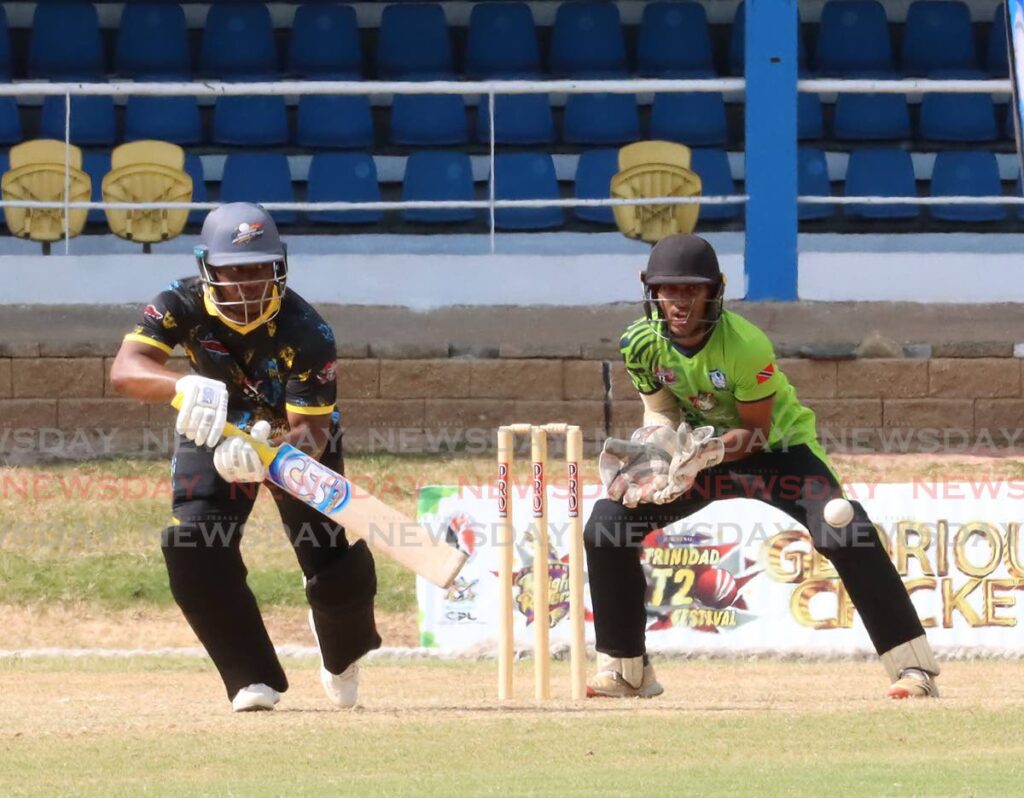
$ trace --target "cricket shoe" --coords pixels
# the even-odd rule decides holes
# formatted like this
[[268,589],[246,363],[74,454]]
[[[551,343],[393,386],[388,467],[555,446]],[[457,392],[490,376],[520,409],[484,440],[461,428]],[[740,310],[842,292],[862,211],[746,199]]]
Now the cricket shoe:
[[[320,680],[325,693],[330,701],[339,708],[353,708],[357,702],[359,682],[359,668],[358,663],[352,663],[340,674],[332,674],[324,665],[321,651]],[[319,648],[319,639],[317,634],[312,609],[308,615],[309,626]]]
[[934,678],[930,673],[916,668],[907,668],[900,672],[900,677],[890,687],[887,693],[887,698],[894,699],[921,698],[939,698],[939,691]]
[[232,709],[236,712],[261,711],[273,710],[281,696],[279,692],[263,683],[255,683],[247,686],[238,691],[232,700]]
[[597,672],[587,685],[587,697],[636,698],[652,698],[660,695],[665,691],[657,680],[653,668],[644,656],[629,658],[614,658],[599,652],[597,656]]

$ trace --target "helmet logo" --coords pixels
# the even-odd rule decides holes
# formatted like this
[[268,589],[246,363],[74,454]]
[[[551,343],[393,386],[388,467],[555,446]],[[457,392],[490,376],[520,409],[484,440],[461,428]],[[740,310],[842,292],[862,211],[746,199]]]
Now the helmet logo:
[[247,244],[263,236],[264,232],[263,223],[248,223],[242,222],[236,228],[231,243],[234,245],[242,245]]

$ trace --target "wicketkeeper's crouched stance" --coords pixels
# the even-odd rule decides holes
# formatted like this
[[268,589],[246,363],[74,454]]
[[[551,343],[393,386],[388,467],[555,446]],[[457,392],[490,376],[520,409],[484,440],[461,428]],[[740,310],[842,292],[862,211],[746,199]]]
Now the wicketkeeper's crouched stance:
[[713,248],[697,235],[675,235],[656,244],[644,274],[645,316],[630,326],[620,341],[626,367],[645,404],[644,425],[629,442],[609,440],[601,457],[601,472],[610,498],[597,502],[584,531],[598,655],[598,672],[588,685],[588,695],[654,697],[662,692],[645,652],[645,581],[640,556],[643,539],[649,532],[691,515],[716,500],[742,497],[759,499],[780,509],[809,530],[815,548],[832,562],[861,617],[892,683],[887,695],[894,698],[938,696],[934,678],[940,671],[908,594],[863,506],[853,501],[854,519],[845,527],[833,528],[824,521],[824,505],[843,492],[817,437],[814,413],[800,403],[793,388],[775,363],[772,345],[763,332],[742,317],[722,309],[724,282]]
[[[182,612],[217,667],[235,711],[273,708],[288,685],[250,588],[239,549],[243,528],[267,472],[254,447],[242,437],[222,438],[226,420],[264,440],[287,441],[341,474],[344,470],[336,409],[335,342],[331,329],[308,303],[286,287],[287,257],[273,220],[260,206],[237,202],[216,209],[207,216],[196,253],[201,276],[176,280],[143,310],[138,326],[125,338],[110,375],[118,392],[145,401],[169,403],[176,394],[183,399],[176,426],[179,435],[173,463],[173,519],[161,540],[171,591]],[[374,622],[375,571],[373,559],[364,541],[348,544],[343,529],[309,506],[275,488],[270,488],[305,579],[312,626],[322,653],[321,681],[328,696],[338,707],[356,704],[359,658],[381,644]],[[189,358],[193,373],[184,377],[165,366],[171,351],[180,344]]]

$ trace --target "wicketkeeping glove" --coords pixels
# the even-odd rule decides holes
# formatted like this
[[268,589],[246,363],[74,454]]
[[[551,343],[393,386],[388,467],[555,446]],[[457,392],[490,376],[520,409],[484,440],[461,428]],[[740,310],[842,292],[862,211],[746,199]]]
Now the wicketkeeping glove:
[[683,422],[677,435],[678,449],[673,455],[666,484],[653,495],[650,501],[656,504],[670,503],[690,489],[700,471],[718,465],[724,459],[724,444],[721,438],[714,435],[714,428],[710,426],[699,427],[683,435]]
[[176,383],[176,392],[183,397],[176,423],[176,431],[199,446],[206,445],[214,447],[222,436],[227,417],[228,405],[228,397],[227,386],[222,382],[193,374],[180,378]]
[[[677,448],[677,432],[666,426],[650,426],[636,429],[629,440],[610,438],[606,440],[598,460],[599,470],[608,497],[634,509],[639,503],[651,503],[655,495],[664,490],[669,483],[673,453]],[[689,428],[684,424],[679,428],[684,436],[688,436]]]
[[[247,483],[262,482],[266,476],[266,469],[256,449],[246,438],[239,436],[226,438],[214,451],[214,465],[218,473],[225,481]],[[264,419],[254,424],[249,434],[258,441],[267,442],[271,429],[270,424]]]

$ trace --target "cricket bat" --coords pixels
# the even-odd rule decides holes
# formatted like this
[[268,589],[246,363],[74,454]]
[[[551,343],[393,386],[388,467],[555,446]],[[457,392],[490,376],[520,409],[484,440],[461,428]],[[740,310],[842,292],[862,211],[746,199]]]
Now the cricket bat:
[[[225,437],[244,437],[258,453],[267,470],[267,480],[345,528],[347,532],[364,539],[373,549],[390,558],[439,587],[446,588],[454,581],[468,557],[466,553],[450,545],[423,527],[367,492],[356,487],[347,479],[288,443],[274,446],[256,439],[234,425],[227,423],[224,432]],[[172,406],[180,409],[181,395],[172,399]]]

